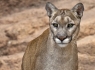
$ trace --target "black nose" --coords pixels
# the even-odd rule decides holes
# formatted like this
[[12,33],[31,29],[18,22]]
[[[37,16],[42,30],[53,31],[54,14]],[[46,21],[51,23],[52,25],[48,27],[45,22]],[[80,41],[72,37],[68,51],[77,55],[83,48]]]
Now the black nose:
[[62,41],[67,38],[65,37],[67,36],[57,36],[58,39]]

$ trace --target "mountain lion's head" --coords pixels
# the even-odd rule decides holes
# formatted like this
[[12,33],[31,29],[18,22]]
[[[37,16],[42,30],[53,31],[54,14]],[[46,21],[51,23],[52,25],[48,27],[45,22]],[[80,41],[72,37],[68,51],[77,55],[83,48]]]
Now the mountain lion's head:
[[57,43],[59,46],[64,47],[73,40],[76,39],[77,36],[79,31],[81,17],[83,16],[84,7],[82,3],[79,3],[75,5],[72,9],[59,9],[55,7],[52,3],[49,2],[47,3],[45,9],[46,7],[47,15],[49,16],[50,24],[50,29],[53,36],[53,41],[54,39],[55,43]]

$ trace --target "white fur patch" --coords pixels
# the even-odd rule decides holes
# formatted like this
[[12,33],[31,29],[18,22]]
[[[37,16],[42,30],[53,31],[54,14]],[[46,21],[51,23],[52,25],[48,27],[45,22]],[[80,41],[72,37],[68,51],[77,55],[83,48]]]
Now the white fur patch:
[[61,16],[57,16],[53,21],[52,23],[57,22],[55,21],[60,21],[61,20]]
[[56,43],[61,43],[61,41],[57,38],[55,38]]
[[57,16],[56,18],[59,22],[61,20],[61,16]]
[[55,31],[57,31],[57,29],[55,28],[52,29]]
[[65,16],[67,17],[64,17],[64,21],[67,22],[69,22],[67,21],[72,19],[68,16]]
[[75,22],[68,16],[67,15],[64,19],[65,23],[66,22],[70,21],[68,22],[73,23]]
[[72,33],[75,28],[75,26],[74,26],[68,30],[70,31],[68,32]]
[[61,47],[66,47],[68,45],[66,44],[57,44]]
[[69,43],[70,39],[69,38],[65,38],[67,39],[63,40],[63,43]]

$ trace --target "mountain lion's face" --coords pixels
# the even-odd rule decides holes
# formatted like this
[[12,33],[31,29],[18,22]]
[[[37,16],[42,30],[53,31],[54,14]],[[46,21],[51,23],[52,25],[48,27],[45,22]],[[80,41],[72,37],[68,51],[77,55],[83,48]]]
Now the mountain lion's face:
[[81,16],[82,18],[83,11],[84,9],[82,4],[80,3],[76,5],[75,6],[72,10],[66,9],[57,9],[53,4],[49,3],[46,5],[46,7],[47,13],[50,19],[50,26],[51,32],[53,36],[53,39],[55,42],[56,43],[61,47],[65,47],[67,45],[73,40],[75,39],[78,34],[79,30],[80,22]]

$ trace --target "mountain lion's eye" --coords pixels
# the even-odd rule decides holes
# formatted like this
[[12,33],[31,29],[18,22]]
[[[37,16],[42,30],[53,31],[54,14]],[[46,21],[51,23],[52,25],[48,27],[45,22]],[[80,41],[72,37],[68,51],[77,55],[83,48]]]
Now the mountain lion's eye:
[[67,27],[68,28],[70,28],[74,26],[74,24],[70,23],[72,24],[68,24]]
[[58,27],[58,24],[57,23],[53,23],[54,28],[55,27]]

